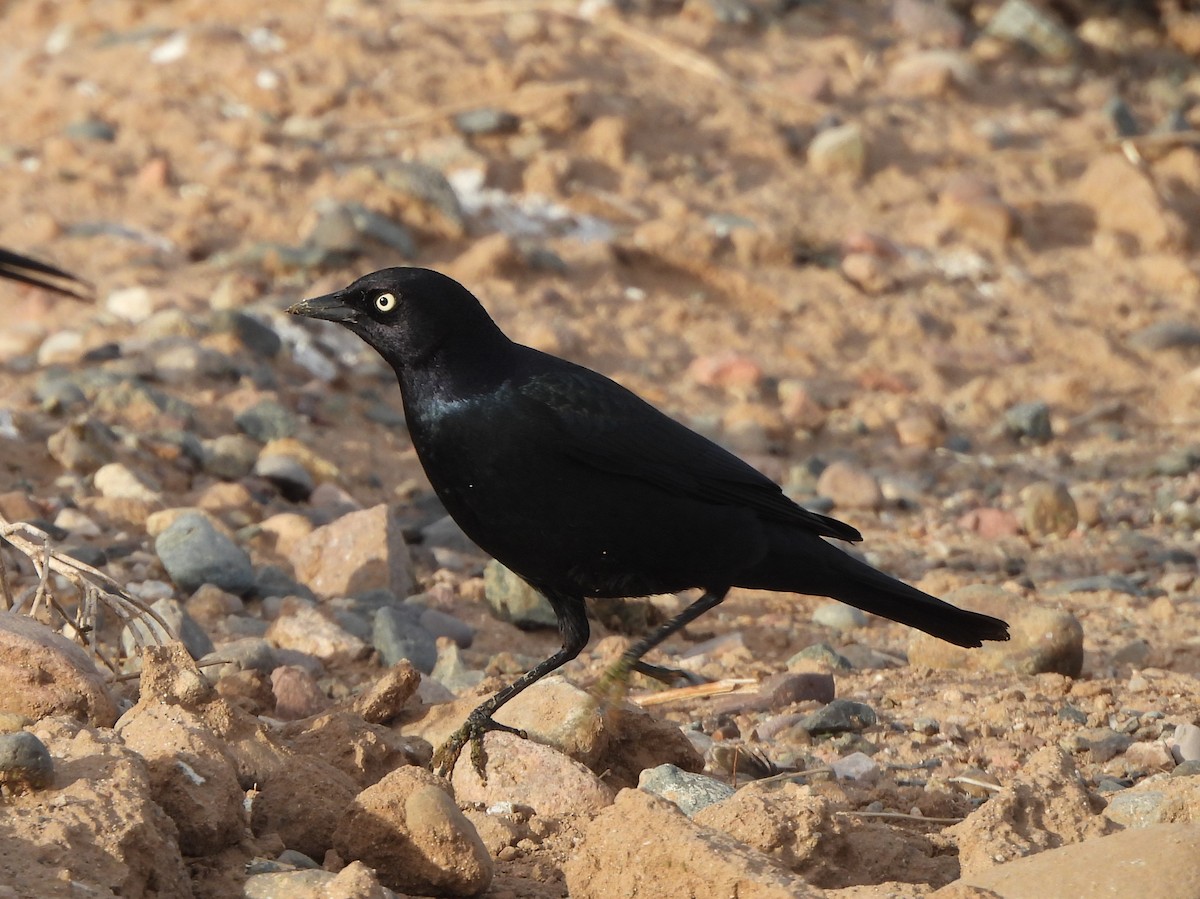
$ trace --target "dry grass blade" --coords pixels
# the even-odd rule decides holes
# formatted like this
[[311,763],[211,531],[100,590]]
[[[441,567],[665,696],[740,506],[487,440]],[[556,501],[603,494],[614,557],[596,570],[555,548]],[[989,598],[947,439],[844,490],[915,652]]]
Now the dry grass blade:
[[715,682],[663,690],[648,694],[629,697],[630,701],[641,708],[701,697],[731,693],[745,687],[759,684],[756,679],[730,678]]
[[[4,610],[34,616],[43,605],[54,615],[62,619],[64,633],[78,640],[112,671],[118,671],[117,664],[103,653],[97,636],[97,617],[101,607],[107,609],[129,628],[140,648],[150,640],[178,639],[166,622],[143,601],[127,593],[116,581],[97,569],[52,548],[49,534],[26,522],[10,522],[0,515],[0,537],[30,560],[38,577],[37,586],[15,598],[8,582],[8,573],[0,556],[0,605]],[[50,574],[62,576],[80,592],[79,612],[73,616],[52,594]]]
[[852,810],[834,812],[839,816],[854,817],[888,820],[898,820],[923,823],[927,824],[950,825],[961,823],[965,819],[954,817],[933,817],[897,812]]

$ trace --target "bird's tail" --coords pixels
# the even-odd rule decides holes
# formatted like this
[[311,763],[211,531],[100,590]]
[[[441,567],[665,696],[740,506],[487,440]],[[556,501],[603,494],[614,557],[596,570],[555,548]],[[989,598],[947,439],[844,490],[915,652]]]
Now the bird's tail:
[[1001,619],[959,608],[925,593],[882,572],[815,536],[798,553],[794,533],[788,535],[787,548],[775,547],[755,569],[765,580],[745,586],[831,597],[863,610],[918,629],[939,638],[963,647],[978,647],[985,641],[1005,641],[1009,639],[1008,624]]

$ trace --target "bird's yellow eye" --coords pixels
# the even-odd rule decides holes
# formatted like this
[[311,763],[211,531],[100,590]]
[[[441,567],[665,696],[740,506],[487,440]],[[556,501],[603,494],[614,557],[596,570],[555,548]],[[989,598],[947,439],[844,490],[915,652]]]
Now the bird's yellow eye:
[[375,305],[378,311],[386,313],[391,311],[396,307],[397,303],[396,296],[392,293],[383,293],[376,297],[375,301]]

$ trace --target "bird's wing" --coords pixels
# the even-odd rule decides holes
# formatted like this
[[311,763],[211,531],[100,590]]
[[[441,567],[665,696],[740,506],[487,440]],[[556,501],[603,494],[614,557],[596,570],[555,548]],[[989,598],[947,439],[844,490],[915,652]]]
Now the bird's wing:
[[777,484],[730,452],[664,414],[628,390],[593,371],[566,363],[564,367],[540,372],[523,381],[517,389],[521,398],[555,420],[564,451],[576,460],[608,472],[641,479],[668,491],[714,503],[752,508],[768,519],[799,526],[821,535],[852,541],[861,541],[861,534],[850,525],[805,509],[786,497]]

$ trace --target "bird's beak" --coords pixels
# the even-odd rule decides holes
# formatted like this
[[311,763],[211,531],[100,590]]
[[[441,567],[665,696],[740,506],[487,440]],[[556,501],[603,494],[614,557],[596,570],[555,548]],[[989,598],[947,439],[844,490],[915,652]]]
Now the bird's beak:
[[357,317],[357,311],[343,302],[341,295],[336,293],[320,297],[305,299],[287,308],[286,312],[311,318],[342,323],[355,321]]

